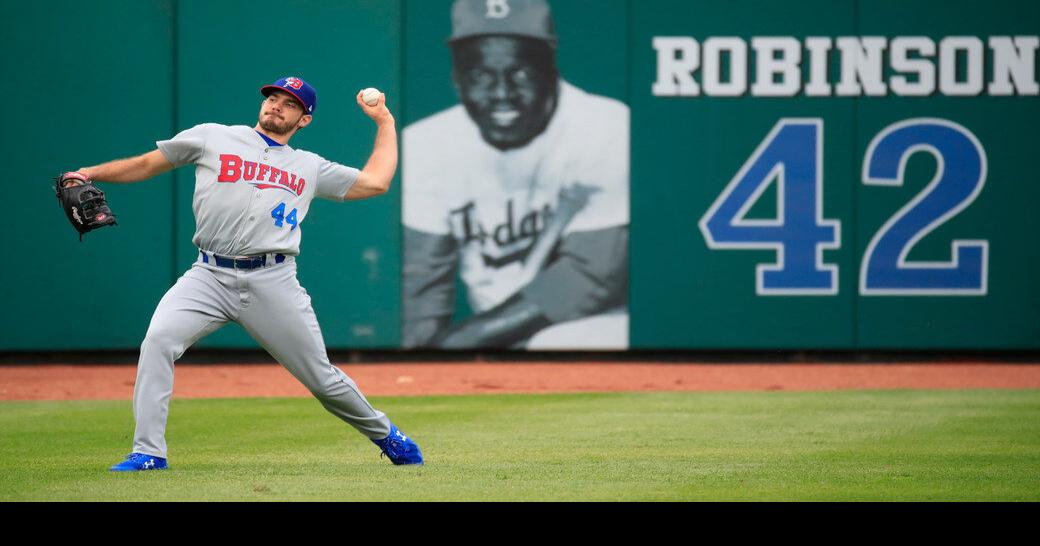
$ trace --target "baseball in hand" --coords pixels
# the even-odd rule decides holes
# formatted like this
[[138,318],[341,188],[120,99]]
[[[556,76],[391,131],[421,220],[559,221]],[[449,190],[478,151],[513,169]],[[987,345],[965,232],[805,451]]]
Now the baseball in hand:
[[375,88],[370,88],[363,89],[362,94],[362,99],[367,105],[371,106],[375,106],[378,102],[379,98],[381,94],[379,90]]

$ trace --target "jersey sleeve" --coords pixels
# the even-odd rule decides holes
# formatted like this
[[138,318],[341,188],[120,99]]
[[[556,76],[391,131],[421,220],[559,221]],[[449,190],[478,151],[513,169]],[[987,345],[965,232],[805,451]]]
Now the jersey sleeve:
[[449,215],[452,207],[451,199],[459,194],[446,173],[454,171],[444,163],[449,161],[451,149],[446,149],[446,139],[441,136],[451,128],[442,128],[440,120],[432,120],[419,123],[405,128],[403,138],[402,191],[402,222],[406,227],[429,234],[446,235],[450,233]]
[[574,319],[598,313],[627,301],[628,283],[628,230],[626,226],[576,233],[568,236],[561,242],[557,258],[544,269],[521,291],[526,298],[534,303],[549,320],[555,323]]
[[172,139],[157,141],[156,145],[159,150],[171,164],[177,167],[196,162],[202,157],[205,147],[208,130],[205,123],[185,130],[175,135]]
[[360,173],[358,169],[320,158],[315,193],[316,197],[339,202],[343,201],[347,192],[357,180]]
[[570,181],[598,189],[590,197],[586,206],[578,213],[567,227],[565,233],[603,229],[627,225],[629,221],[629,149],[630,133],[628,108],[621,103],[609,102],[600,106],[596,115],[592,117],[593,128],[586,131],[586,135],[577,151]]

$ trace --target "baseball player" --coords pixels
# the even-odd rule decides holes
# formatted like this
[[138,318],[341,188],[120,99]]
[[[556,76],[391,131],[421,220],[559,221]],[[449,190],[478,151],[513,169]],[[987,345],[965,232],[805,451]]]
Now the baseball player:
[[[629,110],[622,102],[585,92],[561,78],[556,65],[557,36],[546,0],[456,0],[452,9],[452,77],[461,103],[408,126],[404,131],[403,210],[404,235],[403,344],[407,347],[525,347],[531,349],[622,349],[628,346],[627,275],[629,143]],[[462,279],[474,316],[458,324],[450,324],[454,309],[456,273]]]
[[286,77],[260,89],[263,98],[256,127],[228,126],[208,123],[189,128],[169,140],[157,141],[157,150],[135,157],[80,169],[79,173],[89,179],[119,183],[140,181],[184,165],[194,164],[196,178],[193,205],[197,228],[192,240],[199,250],[198,260],[159,301],[141,347],[133,400],[136,425],[132,453],[111,471],[131,471],[167,468],[166,422],[173,385],[174,362],[196,341],[234,320],[313,393],[325,408],[375,442],[394,464],[423,464],[420,448],[393,425],[386,415],[371,406],[352,379],[330,363],[308,292],[298,283],[296,262],[302,233],[301,227],[314,197],[337,201],[361,199],[386,193],[397,166],[396,124],[381,93],[372,107],[357,96],[358,106],[376,123],[377,133],[371,157],[361,171],[288,146],[291,136],[311,123],[317,102],[315,89],[298,77]]

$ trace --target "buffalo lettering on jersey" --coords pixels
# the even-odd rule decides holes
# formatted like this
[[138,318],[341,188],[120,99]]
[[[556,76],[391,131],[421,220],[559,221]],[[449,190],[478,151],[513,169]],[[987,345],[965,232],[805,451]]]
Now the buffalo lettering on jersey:
[[266,164],[249,161],[245,161],[239,156],[232,154],[221,154],[219,158],[220,162],[220,169],[217,182],[224,183],[232,183],[244,180],[261,189],[276,188],[292,192],[299,196],[303,192],[305,185],[305,180],[297,175]]
[[452,230],[456,239],[464,246],[474,243],[481,245],[481,252],[485,265],[498,269],[513,262],[524,260],[540,234],[551,219],[553,211],[547,203],[541,210],[531,210],[518,219],[514,210],[514,203],[511,199],[506,202],[504,221],[488,230],[481,223],[473,201],[450,211]]

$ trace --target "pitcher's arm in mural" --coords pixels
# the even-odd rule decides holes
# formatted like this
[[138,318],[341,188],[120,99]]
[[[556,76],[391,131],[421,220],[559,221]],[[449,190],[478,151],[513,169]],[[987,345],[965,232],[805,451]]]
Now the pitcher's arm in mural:
[[627,290],[627,227],[618,227],[593,232],[575,233],[560,241],[556,259],[536,275],[529,284],[498,306],[451,327],[433,340],[432,345],[442,348],[491,347],[506,348],[524,340],[549,325],[595,314],[625,302]]
[[624,303],[627,298],[628,270],[627,266],[628,226],[623,226],[572,233],[560,239],[573,200],[561,199],[560,210],[534,246],[525,263],[525,285],[499,305],[449,328],[455,305],[455,278],[459,256],[455,240],[451,235],[436,235],[405,227],[404,304],[403,346],[407,347],[430,346],[442,348],[511,347],[550,325],[598,313]]
[[428,346],[431,339],[449,325],[454,311],[456,294],[455,279],[458,268],[459,252],[454,238],[449,234],[443,235],[431,233],[403,226],[404,238],[404,248],[402,282],[402,347],[409,348]]

